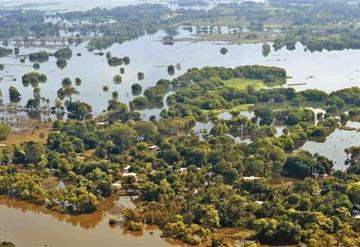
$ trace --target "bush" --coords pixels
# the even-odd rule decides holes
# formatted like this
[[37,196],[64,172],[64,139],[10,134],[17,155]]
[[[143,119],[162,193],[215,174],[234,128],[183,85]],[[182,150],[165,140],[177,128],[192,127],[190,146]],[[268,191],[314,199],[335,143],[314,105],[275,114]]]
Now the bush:
[[4,123],[0,123],[0,140],[5,140],[7,136],[10,132],[11,130],[10,126],[9,126]]

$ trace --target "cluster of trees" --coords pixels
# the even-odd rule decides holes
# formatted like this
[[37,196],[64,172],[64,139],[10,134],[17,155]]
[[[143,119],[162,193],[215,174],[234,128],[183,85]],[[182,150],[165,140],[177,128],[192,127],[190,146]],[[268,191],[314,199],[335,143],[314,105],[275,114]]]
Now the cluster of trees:
[[[49,36],[59,36],[60,30],[85,34],[91,32],[98,34],[91,38],[88,46],[89,50],[100,49],[105,49],[116,43],[121,43],[125,41],[134,39],[142,35],[154,33],[160,29],[167,30],[168,35],[164,39],[164,43],[173,45],[177,27],[186,23],[189,27],[200,23],[211,25],[210,32],[217,26],[243,27],[248,29],[252,32],[246,36],[257,38],[259,32],[264,32],[264,38],[273,41],[273,36],[279,37],[275,41],[274,46],[275,50],[285,47],[291,50],[295,48],[296,42],[301,42],[311,51],[326,49],[331,49],[360,48],[358,32],[359,28],[354,24],[359,18],[360,6],[358,2],[336,0],[334,1],[272,1],[268,4],[250,2],[222,4],[210,9],[178,9],[176,15],[171,18],[167,17],[172,14],[172,10],[162,5],[146,5],[118,7],[111,9],[95,9],[83,12],[76,12],[58,13],[51,15],[52,17],[79,23],[75,26],[68,27],[60,22],[55,24],[45,21],[45,14],[35,10],[20,11],[16,10],[2,10],[0,14],[0,38],[4,39],[21,36],[25,38],[20,41],[26,44],[31,42],[29,35],[39,38]],[[266,29],[270,29],[276,18],[276,23],[285,35],[275,33],[270,37]],[[68,39],[69,44],[78,43],[82,41],[80,37]],[[265,57],[270,51],[268,45],[264,45],[262,50]],[[65,60],[61,59],[57,62],[63,66]],[[222,54],[225,54],[225,49],[222,49]],[[208,32],[207,25],[204,31]],[[80,23],[83,19],[88,21]],[[241,33],[238,30],[235,34]]]
[[[327,115],[332,115],[341,113],[350,107],[352,116],[343,113],[343,120],[348,119],[357,115],[356,110],[360,105],[360,89],[356,87],[345,89],[335,91],[329,94],[323,91],[315,89],[310,89],[298,92],[291,88],[264,88],[256,91],[255,87],[258,80],[261,80],[264,84],[269,86],[283,84],[286,80],[286,72],[282,69],[274,67],[256,66],[243,66],[232,69],[217,67],[205,67],[201,69],[194,68],[188,71],[184,74],[172,80],[159,80],[156,85],[145,90],[144,95],[134,99],[133,104],[142,108],[162,104],[165,94],[171,90],[176,92],[168,97],[167,96],[168,109],[162,111],[161,117],[172,117],[176,116],[181,117],[193,115],[199,120],[203,119],[209,114],[211,110],[232,110],[239,106],[253,104],[260,105],[271,103],[280,103],[283,107],[287,106],[294,107],[314,103],[323,105]],[[298,123],[303,119],[312,120],[316,119],[311,111],[305,109],[273,112],[269,107],[268,109],[262,109],[262,115],[259,119],[261,123],[271,123],[275,120],[290,125],[294,125]],[[238,85],[234,86],[227,86],[227,80],[238,80]],[[241,83],[247,83],[243,87]]]
[[9,55],[12,54],[13,50],[12,49],[8,49],[4,47],[0,47],[0,57],[4,57]]
[[67,63],[67,61],[71,59],[72,55],[72,50],[68,47],[59,49],[53,54],[57,60],[56,64],[57,64],[58,67],[62,69],[66,67]]
[[30,53],[29,56],[29,60],[32,62],[45,62],[49,60],[49,54],[45,51],[40,51],[38,52]]
[[44,74],[43,74],[36,72],[30,72],[28,73],[23,75],[22,78],[22,83],[24,87],[28,87],[30,85],[34,88],[39,87],[37,86],[41,83],[45,83],[47,80],[47,76]]
[[10,134],[11,128],[11,127],[4,123],[0,123],[0,140],[5,140],[8,134]]
[[130,62],[130,58],[126,56],[122,58],[118,58],[118,57],[111,56],[111,53],[109,52],[108,51],[106,55],[108,62],[108,64],[111,66],[118,66],[123,64],[128,65]]
[[[266,85],[283,85],[286,81],[286,71],[280,68],[255,65],[253,66],[242,66],[234,68],[214,67],[205,67],[201,69],[194,68],[189,70],[184,74],[172,80],[172,81],[163,79],[158,81],[156,85],[145,90],[144,95],[147,99],[149,103],[156,103],[161,104],[164,96],[170,89],[174,89],[178,92],[167,99],[171,101],[178,96],[181,97],[181,102],[184,102],[184,98],[190,97],[187,103],[191,104],[190,101],[193,101],[195,106],[200,106],[200,108],[206,109],[227,108],[229,99],[226,99],[223,95],[227,93],[224,87],[224,81],[236,78],[240,79],[252,79],[263,80]],[[230,97],[236,97],[234,91],[228,88],[228,94],[234,94]]]
[[[112,183],[121,180],[124,189],[139,193],[141,203],[137,209],[124,211],[124,226],[131,230],[141,230],[145,222],[159,225],[163,230],[164,236],[175,238],[191,244],[197,244],[206,242],[221,243],[217,230],[222,227],[247,229],[246,239],[256,240],[263,244],[276,244],[280,245],[306,243],[350,243],[359,244],[358,223],[352,216],[354,208],[360,201],[357,195],[360,187],[357,180],[360,175],[359,148],[348,149],[348,171],[332,171],[333,163],[325,157],[304,152],[295,152],[294,142],[305,138],[317,128],[329,130],[338,124],[330,115],[320,119],[318,125],[314,125],[315,116],[306,109],[296,108],[273,112],[265,108],[256,110],[255,119],[251,120],[237,115],[228,120],[215,120],[214,129],[208,137],[201,139],[191,131],[195,124],[195,116],[179,117],[167,117],[158,121],[141,121],[139,116],[125,105],[112,98],[106,116],[108,125],[98,125],[96,121],[76,118],[80,120],[55,121],[54,126],[58,131],[50,134],[46,144],[32,142],[8,146],[0,151],[0,194],[44,205],[52,209],[76,214],[94,211],[103,197],[110,196],[114,190]],[[275,137],[271,124],[275,121],[283,121],[295,126],[290,133],[286,132],[280,137]],[[256,135],[251,144],[237,143],[227,132],[241,131]],[[42,181],[49,176],[61,178],[66,183],[66,189],[44,187]],[[354,90],[343,90],[325,98],[340,97],[349,104],[355,97]],[[298,178],[289,185],[279,185],[272,182],[278,176]],[[322,93],[308,92],[303,97],[323,100]],[[130,172],[135,173],[136,177],[122,176],[124,166],[130,166]],[[77,111],[82,107],[79,102],[69,103],[68,107]],[[330,178],[322,180],[312,179],[316,175],[329,174]],[[80,158],[86,150],[95,150],[86,158]],[[160,151],[150,151],[149,146],[157,144]],[[68,79],[63,79],[63,86],[71,85]],[[298,94],[288,89],[281,89],[290,94]],[[275,91],[269,90],[269,95]],[[351,114],[356,114],[355,108]]]
[[[215,242],[214,235],[220,227],[230,227],[245,228],[249,231],[245,238],[258,241],[262,244],[292,245],[302,242],[307,244],[318,243],[325,245],[338,242],[343,244],[350,243],[355,245],[359,243],[359,236],[357,232],[357,221],[351,216],[358,199],[356,192],[359,188],[356,174],[351,172],[332,172],[332,162],[321,156],[302,152],[287,154],[279,138],[273,137],[263,137],[249,145],[235,143],[232,138],[219,134],[201,142],[196,136],[180,136],[162,139],[158,144],[161,149],[155,157],[148,155],[140,145],[132,149],[130,163],[132,171],[137,172],[140,181],[125,179],[123,185],[127,188],[139,190],[143,207],[130,212],[132,216],[127,224],[128,228],[140,229],[144,222],[156,224],[162,228],[164,236],[175,238],[191,244],[197,244],[210,241]],[[294,173],[300,180],[285,186],[273,184],[272,178],[281,175],[292,177]],[[313,173],[323,170],[334,176],[324,181],[312,179]],[[258,178],[246,180],[246,176],[258,176]]]

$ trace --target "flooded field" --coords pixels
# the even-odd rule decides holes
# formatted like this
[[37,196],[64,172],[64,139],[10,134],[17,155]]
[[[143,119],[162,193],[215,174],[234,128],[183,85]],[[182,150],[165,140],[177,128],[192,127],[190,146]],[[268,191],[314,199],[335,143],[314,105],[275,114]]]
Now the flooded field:
[[20,247],[28,247],[51,246],[55,247],[70,246],[84,247],[101,246],[107,247],[120,246],[148,246],[152,247],[165,246],[180,246],[175,243],[166,241],[160,237],[160,231],[155,227],[148,226],[143,232],[126,232],[120,226],[110,227],[108,221],[117,205],[116,201],[109,200],[105,205],[94,213],[77,216],[73,216],[50,211],[42,207],[24,202],[0,197],[0,216],[1,222],[0,226],[1,238],[13,242]]
[[[143,90],[154,85],[161,79],[171,79],[184,73],[188,69],[194,67],[213,66],[236,67],[236,66],[258,64],[285,68],[290,77],[288,81],[288,85],[301,84],[293,86],[297,90],[315,88],[329,92],[339,89],[360,85],[360,66],[352,62],[360,57],[360,50],[328,51],[309,53],[300,44],[295,51],[282,50],[270,53],[268,57],[263,56],[261,50],[262,44],[244,44],[240,45],[212,42],[178,42],[171,46],[164,46],[160,40],[166,35],[162,30],[155,34],[142,36],[138,39],[115,45],[108,49],[113,56],[122,57],[126,56],[130,57],[130,64],[122,66],[125,70],[120,84],[115,84],[113,80],[114,76],[120,74],[120,67],[109,67],[105,56],[98,56],[87,50],[85,43],[71,48],[74,54],[65,68],[61,69],[56,66],[56,59],[51,56],[49,61],[40,64],[39,72],[47,74],[47,82],[41,84],[41,95],[49,100],[52,106],[57,96],[56,92],[61,86],[61,82],[64,77],[68,77],[73,80],[77,77],[81,78],[82,82],[77,88],[79,95],[74,95],[74,100],[79,99],[93,106],[93,112],[96,116],[106,109],[108,100],[112,98],[112,91],[118,92],[120,101],[127,103],[133,99],[131,84],[139,83]],[[5,69],[0,73],[3,104],[9,103],[8,92],[9,85],[15,86],[20,92],[22,96],[21,104],[24,105],[34,92],[31,86],[26,87],[22,86],[21,78],[23,74],[33,71],[32,64],[28,59],[25,63],[20,63],[20,56],[10,56],[0,58],[0,63],[5,65]],[[40,48],[20,48],[20,55],[27,55],[32,52],[42,50],[53,52],[60,47],[59,45]],[[173,76],[168,75],[167,66],[179,64],[178,68]],[[225,55],[220,54],[219,49],[224,46],[229,52]],[[145,76],[144,80],[138,80],[137,72],[143,72]],[[179,36],[184,37],[191,35],[186,31],[182,31]],[[104,86],[108,86],[108,92],[103,91]]]

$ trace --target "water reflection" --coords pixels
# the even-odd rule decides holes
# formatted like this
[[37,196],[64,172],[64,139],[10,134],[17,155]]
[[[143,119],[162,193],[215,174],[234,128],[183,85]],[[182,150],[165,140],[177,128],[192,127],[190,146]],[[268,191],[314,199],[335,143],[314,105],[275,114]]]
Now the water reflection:
[[346,153],[343,151],[347,148],[353,146],[360,146],[360,132],[337,129],[335,131],[323,140],[308,141],[303,145],[302,149],[314,154],[314,153],[318,153],[326,157],[334,162],[334,169],[340,170],[344,170],[346,168],[344,164],[347,157]]
[[[105,201],[95,213],[77,216],[73,216],[50,211],[42,207],[28,203],[0,197],[0,216],[1,222],[0,226],[1,238],[14,242],[18,247],[59,246],[73,246],[82,247],[103,246],[107,247],[120,246],[149,246],[154,247],[161,246],[178,245],[178,242],[171,242],[161,238],[159,228],[148,226],[143,232],[135,233],[124,231],[119,227],[109,227],[108,221],[116,199],[112,198]],[[136,239],[132,236],[138,236]]]
[[[255,64],[283,67],[291,78],[287,80],[289,84],[300,83],[306,84],[294,86],[298,91],[309,88],[317,88],[328,92],[346,87],[359,86],[360,73],[355,72],[360,69],[354,61],[360,58],[360,50],[327,51],[310,53],[305,51],[299,43],[295,52],[284,49],[272,53],[265,59],[261,53],[262,44],[241,44],[243,45],[221,44],[229,50],[226,56],[219,54],[219,44],[215,42],[192,42],[188,41],[178,42],[171,46],[162,45],[161,39],[166,35],[162,30],[152,35],[146,35],[134,40],[114,45],[108,49],[116,57],[130,56],[131,63],[125,67],[125,72],[122,76],[122,84],[116,84],[112,82],[113,77],[119,73],[120,67],[110,67],[107,63],[106,58],[87,51],[86,43],[76,46],[71,46],[74,55],[81,52],[82,56],[73,56],[63,70],[57,69],[55,57],[50,57],[48,62],[42,63],[39,72],[46,74],[48,78],[47,82],[41,85],[41,94],[50,100],[52,105],[57,96],[56,91],[61,85],[61,80],[65,77],[75,78],[80,77],[83,82],[75,88],[81,93],[73,97],[93,105],[94,115],[99,114],[105,109],[113,91],[118,91],[120,101],[127,103],[133,99],[131,85],[135,83],[141,84],[143,91],[147,88],[156,84],[159,79],[171,79],[184,73],[188,69],[193,67],[216,66],[234,67],[242,65]],[[19,62],[19,56],[9,56],[0,59],[0,63],[5,65],[5,70],[0,73],[0,77],[4,78],[2,82],[3,103],[8,103],[8,94],[7,90],[10,85],[16,86],[22,94],[22,106],[34,94],[31,87],[23,87],[21,81],[21,75],[33,71],[31,62],[27,60],[23,64]],[[36,48],[24,47],[20,48],[21,55],[26,55],[32,52],[43,50],[52,52],[60,46],[49,43],[46,47]],[[181,64],[173,76],[168,75],[167,65],[174,65]],[[188,31],[179,29],[181,38],[189,35]],[[145,76],[144,80],[139,81],[137,77],[138,72],[143,72]],[[103,85],[109,85],[109,92],[102,92]]]

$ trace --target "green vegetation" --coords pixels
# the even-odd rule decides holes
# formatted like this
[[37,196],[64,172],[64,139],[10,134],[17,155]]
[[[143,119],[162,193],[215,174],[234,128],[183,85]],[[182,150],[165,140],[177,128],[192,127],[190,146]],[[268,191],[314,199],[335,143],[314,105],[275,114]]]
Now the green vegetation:
[[232,78],[234,79],[225,80],[224,82],[224,86],[229,88],[230,89],[238,90],[240,91],[244,91],[248,89],[248,87],[252,87],[256,90],[258,90],[265,87],[263,80],[248,79],[236,78]]
[[[91,39],[88,46],[89,50],[100,49],[105,49],[116,43],[121,43],[125,41],[134,39],[147,33],[151,34],[161,29],[166,30],[167,34],[163,39],[163,43],[171,45],[175,42],[176,28],[185,25],[186,29],[195,33],[200,39],[226,41],[234,43],[255,42],[274,42],[275,50],[285,47],[291,50],[295,49],[296,42],[301,42],[309,51],[338,50],[349,48],[358,49],[360,46],[358,37],[360,16],[360,5],[358,0],[310,1],[285,1],[271,0],[267,4],[250,2],[221,4],[209,10],[199,9],[178,9],[175,16],[172,11],[164,6],[147,4],[135,6],[118,7],[111,9],[95,9],[84,12],[74,12],[58,13],[51,16],[79,24],[70,28],[65,27],[59,23],[54,24],[45,21],[45,14],[39,11],[33,10],[20,11],[16,10],[2,10],[0,24],[0,39],[6,39],[20,36],[24,39],[17,40],[18,44],[31,44],[30,35],[34,35],[38,39],[59,36],[60,30],[85,34],[84,39]],[[78,44],[82,42],[82,37],[68,39],[69,44]],[[1,48],[1,54],[9,54],[11,49]],[[103,34],[92,37],[85,37],[90,32]],[[226,33],[222,31],[220,27],[230,27]],[[267,46],[263,49],[265,56],[269,51]],[[84,19],[87,22],[81,23]],[[114,64],[119,64],[119,60]]]
[[38,52],[30,53],[29,56],[29,60],[32,62],[39,62],[39,63],[48,61],[49,59],[49,54],[45,51],[40,51]]
[[167,114],[180,114],[179,116],[194,114],[200,118],[205,111],[212,110],[222,110],[234,108],[244,104],[253,104],[257,102],[257,96],[248,94],[255,94],[256,90],[264,86],[283,85],[286,81],[286,72],[282,69],[273,67],[269,67],[254,65],[256,66],[242,66],[232,69],[220,67],[205,67],[201,69],[194,68],[189,70],[184,74],[176,78],[171,81],[167,80],[161,80],[157,82],[157,85],[149,88],[144,91],[144,95],[148,100],[149,103],[161,104],[164,96],[169,91],[171,87],[175,89],[176,93],[168,97],[167,101],[170,107]]
[[4,123],[0,123],[0,140],[6,140],[7,135],[10,134],[11,129],[9,125],[8,127],[8,125]]
[[10,102],[15,103],[16,103],[20,102],[21,98],[21,94],[19,92],[15,87],[11,86],[9,88],[9,98]]
[[58,50],[54,53],[54,55],[58,60],[62,59],[65,60],[69,60],[72,56],[72,51],[71,49],[67,47],[68,48],[62,48]]
[[58,68],[62,69],[66,67],[67,63],[66,59],[59,58],[61,59],[57,59],[56,64]]
[[[173,80],[160,80],[156,86],[145,90],[144,95],[135,97],[130,107],[114,98],[109,101],[107,112],[92,121],[91,106],[83,102],[70,100],[74,90],[70,78],[64,78],[58,95],[69,100],[65,102],[65,108],[68,113],[68,121],[58,120],[54,122],[54,132],[50,133],[46,143],[26,142],[19,145],[9,145],[0,150],[0,194],[43,205],[51,209],[74,214],[93,212],[102,200],[116,192],[113,183],[120,182],[124,190],[138,195],[137,208],[123,211],[125,229],[136,231],[142,230],[145,223],[158,225],[163,230],[163,236],[177,239],[190,244],[222,243],[224,237],[228,236],[220,228],[245,229],[246,234],[239,232],[236,236],[241,239],[257,241],[262,244],[273,244],[282,245],[319,243],[327,245],[336,243],[358,245],[360,238],[357,228],[356,209],[359,202],[360,147],[353,147],[345,150],[348,155],[346,171],[333,171],[333,162],[322,156],[299,150],[306,140],[314,138],[324,138],[346,121],[360,116],[360,88],[338,90],[329,94],[318,90],[306,90],[299,93],[290,88],[267,88],[263,87],[285,83],[287,73],[281,68],[260,66],[241,66],[231,69],[216,67],[193,68]],[[169,109],[162,111],[160,120],[142,121],[140,113],[133,108],[145,108],[153,101],[161,101],[171,86],[175,92],[168,97]],[[213,125],[209,132],[200,138],[192,132],[197,120],[211,121]],[[314,112],[301,106],[309,101],[323,104],[327,111],[325,115],[315,116]],[[60,178],[66,185],[64,189],[44,186],[42,182],[50,176]],[[255,117],[251,119],[241,116],[235,110],[249,105],[253,104]],[[231,118],[224,120],[218,118],[213,114],[225,109],[232,109]],[[275,135],[274,123],[287,125],[282,135]],[[234,141],[234,137],[251,140],[248,144]],[[342,123],[334,117],[342,111]],[[286,183],[275,183],[279,178],[286,179]]]
[[120,84],[122,81],[122,77],[119,75],[115,75],[117,76],[114,76],[113,80],[116,84]]
[[40,64],[38,63],[34,63],[33,66],[34,69],[39,70],[40,68]]
[[[106,112],[93,120],[91,105],[71,98],[78,93],[70,78],[64,78],[52,111],[60,119],[67,113],[65,120],[56,120],[45,143],[29,142],[4,146],[0,149],[0,194],[42,205],[52,210],[73,214],[93,213],[105,198],[114,195],[119,182],[123,192],[137,195],[136,208],[123,210],[124,229],[141,232],[145,224],[154,224],[160,227],[164,236],[195,245],[224,246],[225,238],[254,241],[265,245],[360,246],[360,146],[338,151],[347,153],[346,170],[335,172],[333,162],[322,155],[302,151],[301,148],[307,140],[323,140],[338,128],[343,128],[347,120],[360,120],[360,87],[348,88],[328,93],[315,89],[296,91],[292,88],[274,87],[286,84],[287,75],[285,69],[256,65],[232,68],[216,67],[193,68],[177,78],[159,80],[155,86],[143,90],[138,82],[131,86],[135,98],[128,105],[120,102],[118,91],[113,91]],[[161,41],[169,46],[175,42],[176,28],[183,25],[188,31],[195,29],[197,37],[207,36],[214,40],[228,36],[233,41],[255,42],[261,40],[263,56],[268,56],[271,50],[270,40],[275,51],[284,47],[292,51],[299,41],[309,50],[360,48],[359,40],[360,2],[347,0],[321,1],[271,0],[266,4],[252,2],[223,4],[209,10],[180,9],[172,12],[161,5],[145,5],[52,14],[50,16],[76,23],[69,32],[93,32],[97,35],[87,37],[89,50],[100,49],[164,29],[167,36]],[[0,38],[24,37],[13,41],[18,45],[31,45],[30,34],[38,38],[56,37],[65,26],[44,22],[44,13],[31,10],[0,10]],[[45,99],[41,97],[39,84],[47,81],[46,75],[31,71],[22,77],[23,86],[33,86],[33,98],[28,99],[23,111],[36,113]],[[34,68],[54,55],[60,68],[64,68],[72,55],[71,48],[62,48],[51,54],[42,51],[29,54],[29,61],[34,62]],[[158,117],[152,116],[149,121],[144,121],[139,110],[162,104],[166,95],[167,104]],[[107,51],[106,56],[109,66],[128,65],[130,57],[116,57]],[[21,94],[12,85],[9,89],[10,103],[21,102]],[[193,131],[198,121],[212,124],[207,133]],[[48,178],[55,178],[64,182],[64,188],[44,185]],[[5,140],[11,130],[7,124],[0,124],[0,140]],[[326,111],[317,115],[305,106],[317,103]],[[251,119],[240,115],[238,111],[250,108],[255,112]],[[0,47],[0,57],[10,55],[14,50]],[[216,115],[225,111],[231,113],[229,118],[221,119]],[[82,38],[67,38],[69,44],[81,43]],[[173,76],[178,66],[170,65],[166,69]],[[276,133],[275,124],[284,126],[283,134]],[[228,33],[223,35],[220,26],[229,26]],[[113,82],[120,83],[123,77],[116,75]],[[144,73],[139,71],[138,80],[144,80]],[[224,55],[228,52],[224,46],[219,52]],[[82,80],[76,77],[75,83],[78,87]],[[105,85],[102,90],[108,92],[109,87]],[[0,245],[12,246],[4,241]],[[120,75],[126,71],[120,68]],[[20,59],[25,64],[26,57]],[[225,229],[233,231],[230,235]]]
[[134,95],[137,95],[141,93],[142,89],[141,85],[137,83],[136,83],[131,86],[132,92]]
[[22,82],[25,87],[27,87],[30,85],[35,88],[41,83],[45,83],[47,80],[47,78],[45,74],[41,74],[37,72],[31,72],[22,76]]
[[12,52],[12,49],[8,49],[3,47],[0,47],[0,57],[4,57],[9,55],[12,54],[13,50]]
[[0,247],[16,247],[14,243],[7,241],[1,241],[0,243]]
[[220,49],[220,53],[223,55],[227,54],[228,51],[227,48],[224,47]]

